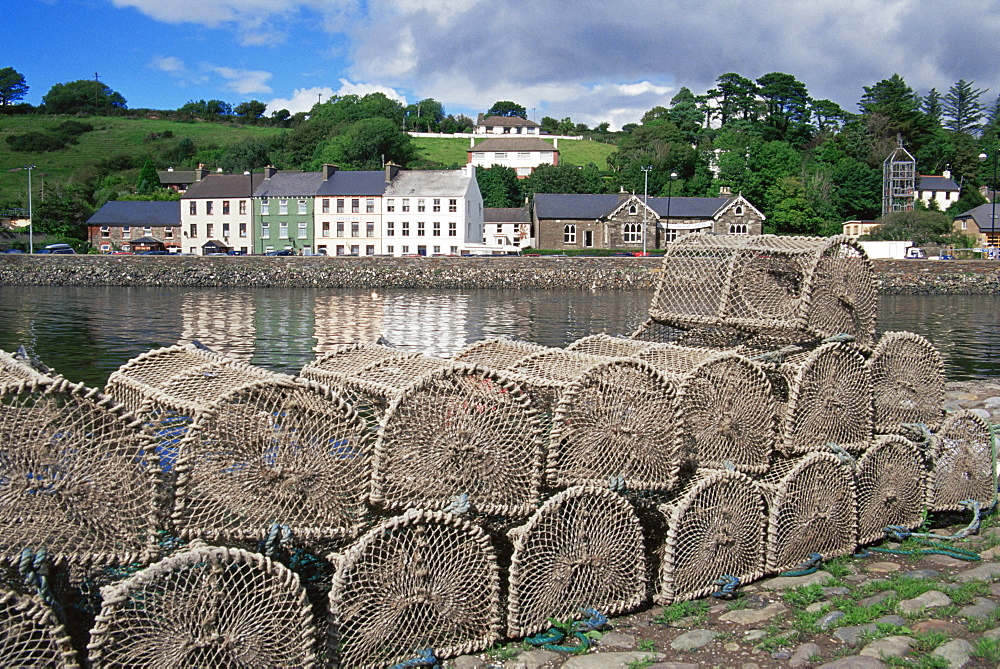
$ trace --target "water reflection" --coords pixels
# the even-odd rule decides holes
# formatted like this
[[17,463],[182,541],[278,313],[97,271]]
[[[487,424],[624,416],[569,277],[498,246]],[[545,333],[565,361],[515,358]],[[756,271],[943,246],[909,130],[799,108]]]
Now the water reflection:
[[[439,291],[397,290],[387,291],[268,289],[3,287],[0,291],[0,349],[15,350],[19,344],[71,379],[101,387],[110,373],[132,357],[156,347],[197,340],[221,352],[278,371],[295,373],[306,363],[338,345],[358,341],[373,341],[383,335],[399,346],[447,357],[471,342],[495,335],[510,335],[552,346],[561,346],[580,337],[599,332],[628,333],[644,320],[651,293],[595,293],[583,291]],[[909,330],[923,334],[945,352],[949,378],[1000,377],[1000,296],[902,296],[882,298],[879,330]]]

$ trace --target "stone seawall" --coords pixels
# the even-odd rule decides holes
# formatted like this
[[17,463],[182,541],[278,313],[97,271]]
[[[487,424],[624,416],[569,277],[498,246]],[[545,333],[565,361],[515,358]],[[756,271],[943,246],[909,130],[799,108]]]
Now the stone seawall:
[[[661,258],[602,257],[389,258],[144,256],[33,256],[18,254],[0,254],[0,285],[246,287],[304,287],[374,289],[395,288],[464,289],[519,289],[654,290]],[[896,261],[876,260],[875,265],[881,292],[889,294],[1000,294],[1000,261]]]

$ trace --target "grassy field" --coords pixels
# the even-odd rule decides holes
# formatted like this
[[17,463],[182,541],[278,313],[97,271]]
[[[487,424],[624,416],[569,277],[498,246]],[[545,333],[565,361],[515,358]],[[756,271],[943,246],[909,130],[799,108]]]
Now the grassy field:
[[[268,136],[286,131],[279,128],[248,126],[243,127],[201,122],[189,123],[163,120],[110,117],[16,116],[1,116],[0,121],[0,197],[25,198],[27,178],[23,170],[9,171],[30,164],[39,168],[33,172],[33,186],[36,191],[43,181],[63,182],[86,175],[94,165],[107,158],[122,154],[129,154],[142,159],[153,151],[171,148],[184,138],[190,138],[198,148],[206,148],[212,145],[222,146],[243,141],[249,138]],[[35,131],[54,129],[66,120],[76,120],[94,126],[94,131],[85,133],[79,137],[79,143],[57,151],[37,153],[11,151],[5,137]],[[163,133],[167,131],[174,133],[172,138],[145,140],[152,133]]]
[[[467,138],[436,138],[416,137],[411,140],[417,148],[420,157],[425,160],[449,166],[453,164],[464,165],[467,160],[467,150],[470,144]],[[585,140],[559,140],[560,164],[578,165],[582,166],[592,162],[600,169],[607,170],[607,157],[615,150],[616,146],[595,141]]]

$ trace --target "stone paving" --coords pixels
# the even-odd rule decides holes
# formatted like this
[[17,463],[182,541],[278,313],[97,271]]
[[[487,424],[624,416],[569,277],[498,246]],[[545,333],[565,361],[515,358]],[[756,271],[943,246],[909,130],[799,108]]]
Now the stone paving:
[[[683,669],[701,667],[733,667],[744,669],[767,667],[813,667],[852,669],[873,667],[971,668],[1000,666],[1000,517],[985,517],[980,533],[955,544],[978,553],[983,561],[971,563],[940,554],[913,556],[877,553],[872,557],[847,557],[827,562],[821,570],[807,576],[772,577],[742,587],[738,599],[728,602],[710,599],[651,608],[614,620],[587,654],[575,655],[531,648],[516,640],[494,648],[491,652],[449,660],[444,666],[457,668],[552,669],[628,668]],[[995,424],[1000,423],[1000,383],[948,383],[945,406],[950,410],[970,409]],[[968,523],[968,515],[932,516],[933,533],[948,536]],[[887,543],[883,547],[896,548],[900,545]]]

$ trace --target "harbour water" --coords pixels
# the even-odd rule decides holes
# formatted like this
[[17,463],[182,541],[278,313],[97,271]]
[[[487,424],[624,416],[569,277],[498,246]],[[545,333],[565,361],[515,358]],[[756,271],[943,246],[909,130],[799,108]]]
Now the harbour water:
[[[291,373],[339,344],[385,337],[394,344],[434,355],[450,356],[471,342],[498,335],[509,335],[551,346],[562,346],[582,336],[597,333],[628,334],[644,321],[651,297],[650,292],[530,291],[470,290],[466,291],[388,290],[384,292],[326,289],[254,289],[115,287],[0,287],[0,350],[15,351],[19,345],[73,381],[101,387],[112,372],[129,359],[153,348],[197,340],[216,350],[272,370]],[[909,330],[926,336],[945,353],[947,377],[953,380],[1000,378],[1000,295],[883,296],[880,306],[879,330]]]

